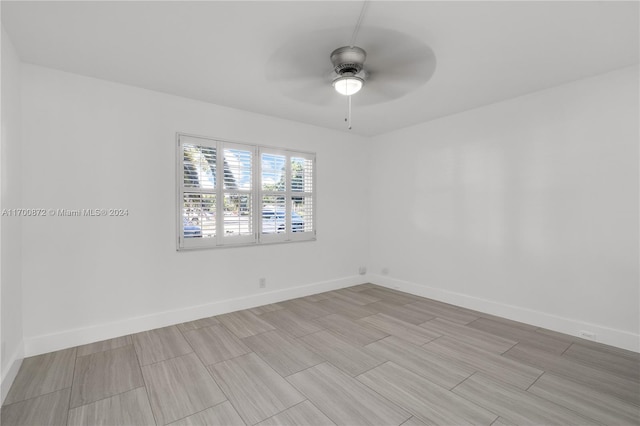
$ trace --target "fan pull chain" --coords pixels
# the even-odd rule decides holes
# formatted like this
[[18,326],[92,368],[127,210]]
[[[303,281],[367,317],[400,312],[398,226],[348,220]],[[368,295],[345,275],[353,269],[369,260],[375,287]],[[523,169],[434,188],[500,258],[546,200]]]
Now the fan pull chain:
[[345,117],[345,123],[346,121],[348,125],[348,129],[351,130],[352,128],[352,124],[351,115],[352,117],[351,110],[352,110],[351,105],[351,95],[350,95],[346,97],[348,98],[348,115],[346,119]]

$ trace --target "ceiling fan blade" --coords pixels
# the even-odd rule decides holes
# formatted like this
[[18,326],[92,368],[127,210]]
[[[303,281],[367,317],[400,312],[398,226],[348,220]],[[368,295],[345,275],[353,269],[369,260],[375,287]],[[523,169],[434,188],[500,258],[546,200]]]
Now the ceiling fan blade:
[[276,85],[279,92],[288,97],[303,102],[318,105],[326,105],[330,104],[335,96],[338,96],[333,89],[330,82],[324,76],[315,74],[306,74],[308,75],[286,76],[280,76],[276,79],[272,80]]
[[[361,27],[356,44],[368,53],[363,67],[368,76],[364,88],[357,95],[357,102],[362,105],[369,105],[398,99],[425,84],[435,72],[436,62],[434,51],[422,41],[396,31],[374,27]],[[318,105],[326,105],[337,101],[331,83],[336,74],[332,70],[330,55],[335,49],[346,45],[353,28],[341,28],[318,31],[298,37],[273,53],[266,64],[265,74],[267,81],[271,82],[277,90],[286,96],[303,102]]]
[[265,65],[265,76],[268,82],[274,84],[275,88],[286,96],[303,102],[318,105],[326,105],[331,102],[332,98],[335,93],[331,85],[333,78],[333,67],[330,60],[330,55],[342,38],[347,39],[348,28],[317,31],[297,37],[273,53]]
[[435,71],[436,62],[434,56],[428,57],[424,56],[417,60],[407,61],[403,64],[371,71],[370,77],[367,81],[367,89],[381,94],[390,100],[399,98],[408,94],[424,85],[431,78]]
[[376,28],[363,28],[361,37],[363,47],[368,53],[366,68],[368,75],[366,86],[368,96],[362,101],[369,104],[393,100],[406,95],[424,85],[434,74],[437,62],[435,54],[431,48],[419,40],[391,30]]

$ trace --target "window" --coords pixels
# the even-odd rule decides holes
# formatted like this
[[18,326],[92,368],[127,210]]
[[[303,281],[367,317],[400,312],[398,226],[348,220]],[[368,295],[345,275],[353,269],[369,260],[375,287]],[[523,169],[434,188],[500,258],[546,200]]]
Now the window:
[[311,240],[315,239],[315,155],[311,154],[229,142],[207,138],[178,134],[178,178],[179,184],[178,207],[178,249],[202,248]]
[[273,241],[307,239],[309,235],[313,235],[314,228],[313,197],[313,184],[314,156],[310,154],[297,153],[261,148],[260,153],[260,178],[261,226],[261,240],[266,242]]

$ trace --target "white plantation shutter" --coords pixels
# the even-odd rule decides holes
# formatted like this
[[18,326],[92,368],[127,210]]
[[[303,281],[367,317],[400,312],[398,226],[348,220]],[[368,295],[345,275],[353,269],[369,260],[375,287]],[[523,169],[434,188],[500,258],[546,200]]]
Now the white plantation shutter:
[[280,242],[315,239],[314,190],[315,156],[311,154],[300,153],[291,151],[260,148],[260,176],[262,220],[260,226],[260,241],[265,242]]
[[178,134],[178,249],[230,246],[315,239],[315,155],[311,154],[228,142],[209,138]]
[[286,190],[287,184],[287,157],[285,152],[272,150],[270,151],[260,150],[260,181],[261,195],[260,199],[261,203],[260,238],[261,242],[272,242],[283,241],[286,239],[287,227],[287,194]]
[[291,179],[290,190],[291,188],[290,196],[292,213],[291,216],[292,222],[290,226],[291,236],[292,240],[307,239],[315,237],[314,216],[314,193],[313,189],[314,185],[314,156],[297,153],[290,156],[290,173]]
[[218,234],[216,225],[217,203],[217,149],[216,142],[208,139],[184,136],[179,139],[179,157],[181,161],[179,168],[182,172],[180,181],[180,193],[179,197],[180,209],[178,220],[179,238],[179,248],[191,248],[206,247],[216,243]]
[[255,147],[223,142],[222,146],[223,158],[222,173],[224,181],[222,208],[222,216],[223,231],[221,231],[221,244],[243,244],[255,243],[257,239],[254,229],[255,220],[253,206],[253,189],[254,185],[253,166],[255,154]]

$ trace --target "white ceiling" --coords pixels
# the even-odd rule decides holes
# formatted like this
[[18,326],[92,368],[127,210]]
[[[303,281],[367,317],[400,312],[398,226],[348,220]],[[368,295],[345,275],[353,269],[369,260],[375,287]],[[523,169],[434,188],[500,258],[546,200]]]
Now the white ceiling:
[[[331,68],[329,56],[332,49],[349,43],[362,3],[358,1],[285,2],[185,2],[146,1],[140,2],[20,2],[2,1],[2,21],[22,60],[26,62],[264,114],[345,131],[346,99],[333,93],[330,84],[324,81]],[[357,44],[369,52],[369,59],[374,62],[373,51],[388,49],[390,44],[366,39],[366,32],[393,33],[432,48],[438,64],[430,80],[399,98],[384,102],[365,102],[367,86],[353,98],[353,133],[375,135],[633,64],[639,63],[639,3],[610,1],[584,2],[480,2],[426,2],[373,1],[368,5]],[[309,77],[317,78],[316,92],[323,84],[330,94],[324,104],[318,104],[302,90],[287,93],[282,82],[271,79],[273,60],[280,58],[287,46],[299,47],[302,41],[311,43],[306,54],[319,57],[308,66]],[[297,58],[305,52],[291,51]]]

